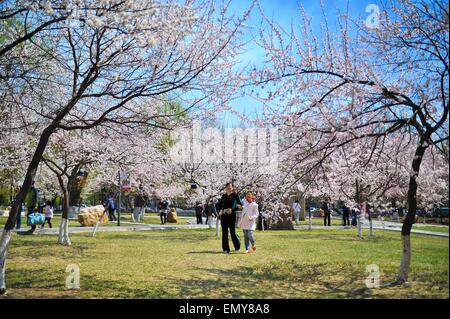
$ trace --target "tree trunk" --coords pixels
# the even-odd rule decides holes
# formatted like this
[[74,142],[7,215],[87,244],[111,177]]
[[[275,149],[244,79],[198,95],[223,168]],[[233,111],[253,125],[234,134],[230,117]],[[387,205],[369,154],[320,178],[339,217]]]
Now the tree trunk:
[[220,225],[219,226],[220,222],[220,220],[217,216],[216,221],[216,237],[219,237],[219,231],[220,233],[219,229]]
[[302,193],[300,200],[301,207],[300,220],[303,221],[305,220],[306,204],[305,195]]
[[419,173],[422,160],[427,147],[428,146],[424,146],[424,139],[421,139],[417,148],[415,154],[412,164],[412,171],[409,182],[408,195],[408,211],[403,223],[402,230],[402,257],[399,272],[397,278],[397,283],[402,284],[407,284],[408,278],[408,273],[411,260],[411,255],[410,234],[412,226],[415,221],[415,216],[417,209],[417,178]]
[[55,128],[49,125],[43,132],[26,172],[24,181],[20,190],[16,196],[11,208],[0,242],[0,295],[6,293],[5,281],[4,280],[7,251],[8,246],[11,239],[11,231],[15,226],[19,211],[19,206],[22,205],[24,199],[31,187],[41,160],[49,139]]
[[10,230],[4,230],[2,233],[0,244],[0,295],[4,295],[6,292],[5,276],[6,264],[7,249],[11,238],[12,231]]
[[77,206],[79,205],[81,197],[81,193],[83,189],[86,184],[88,174],[84,171],[84,175],[78,175],[79,172],[82,167],[82,163],[78,163],[72,170],[69,177],[68,184],[69,196],[69,200],[72,205]]
[[361,217],[361,212],[357,217],[357,225],[358,233],[358,237],[362,238],[362,232]]

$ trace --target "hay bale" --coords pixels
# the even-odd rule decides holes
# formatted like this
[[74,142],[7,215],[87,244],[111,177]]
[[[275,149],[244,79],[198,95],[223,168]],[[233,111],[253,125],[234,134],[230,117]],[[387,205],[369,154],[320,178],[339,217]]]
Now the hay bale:
[[170,223],[178,223],[176,210],[175,208],[171,208],[171,210],[168,214],[167,221]]
[[99,218],[101,224],[104,224],[108,222],[108,213],[103,215],[104,209],[105,208],[101,205],[96,205],[98,206],[87,207],[80,210],[80,214],[78,215],[78,219],[79,223],[83,226],[94,226]]

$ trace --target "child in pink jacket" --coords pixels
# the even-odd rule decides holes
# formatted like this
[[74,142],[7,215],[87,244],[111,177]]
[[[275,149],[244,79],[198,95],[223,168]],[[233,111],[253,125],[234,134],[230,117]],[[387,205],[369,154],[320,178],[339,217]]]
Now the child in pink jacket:
[[255,251],[256,247],[254,238],[253,234],[256,227],[256,221],[259,214],[258,205],[254,200],[252,192],[247,192],[245,198],[242,214],[238,226],[242,229],[244,233],[245,248],[245,252],[247,255],[250,251],[250,244],[251,242],[253,251]]

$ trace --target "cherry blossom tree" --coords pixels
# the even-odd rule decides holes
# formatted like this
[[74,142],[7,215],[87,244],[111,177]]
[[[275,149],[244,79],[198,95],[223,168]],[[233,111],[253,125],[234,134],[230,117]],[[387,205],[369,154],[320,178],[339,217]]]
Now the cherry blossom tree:
[[[261,70],[254,70],[250,75],[250,82],[260,87],[265,86],[267,95],[259,98],[266,102],[266,121],[290,127],[290,138],[287,143],[298,165],[308,163],[307,167],[313,170],[339,149],[358,139],[363,140],[369,152],[378,148],[390,134],[401,134],[409,136],[416,142],[414,153],[409,160],[407,203],[408,211],[402,227],[403,254],[396,283],[406,283],[411,259],[410,233],[417,209],[418,177],[422,163],[430,146],[443,152],[442,143],[448,140],[448,62],[448,2],[403,0],[380,6],[378,22],[374,25],[365,23],[363,19],[352,19],[347,12],[339,15],[336,32],[331,32],[326,15],[322,21],[320,32],[313,32],[311,20],[302,9],[301,21],[298,29],[293,26],[291,31],[287,31],[271,20],[265,19],[265,28],[261,29],[259,43],[267,52],[267,65]],[[294,148],[298,141],[309,140],[307,147]],[[295,148],[301,152],[295,155]]]
[[38,141],[27,169],[22,187],[15,199],[0,242],[0,293],[6,292],[4,278],[7,249],[18,212],[18,208],[30,188],[51,136],[59,130],[69,131],[90,129],[100,125],[119,124],[131,127],[139,125],[158,127],[160,117],[157,111],[149,112],[145,105],[172,91],[189,96],[189,109],[214,105],[214,98],[221,100],[220,94],[233,86],[233,67],[234,56],[239,53],[240,47],[236,37],[248,12],[241,18],[227,15],[227,6],[218,8],[213,1],[176,3],[156,1],[86,1],[75,7],[64,1],[47,2],[44,8],[37,0],[29,4],[21,1],[2,7],[2,23],[7,23],[12,19],[20,19],[28,29],[15,38],[5,42],[0,49],[0,57],[15,53],[19,43],[32,43],[45,57],[37,86],[30,87],[25,76],[20,79],[20,86],[32,90],[34,94],[24,96],[14,104],[16,108],[33,112],[39,117],[40,130]]

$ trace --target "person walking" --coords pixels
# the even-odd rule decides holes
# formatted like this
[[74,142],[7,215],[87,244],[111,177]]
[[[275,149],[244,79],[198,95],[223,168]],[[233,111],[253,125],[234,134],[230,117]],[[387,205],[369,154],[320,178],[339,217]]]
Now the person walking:
[[204,209],[203,205],[199,202],[197,202],[195,208],[197,224],[203,224],[202,220],[202,216]]
[[350,211],[349,207],[345,204],[343,206],[343,225],[346,226],[351,226],[350,221]]
[[329,204],[327,200],[326,199],[323,203],[322,208],[324,215],[324,226],[327,226],[327,220],[328,222],[328,226],[331,226],[331,215],[330,208]]
[[167,222],[167,218],[169,206],[169,203],[167,199],[164,199],[161,203],[160,214],[161,224],[166,224]]
[[45,218],[44,222],[41,226],[42,230],[45,226],[46,221],[47,222],[49,226],[49,228],[53,228],[52,227],[51,219],[53,218],[53,207],[51,201],[47,201],[46,203],[45,210]]
[[108,211],[110,221],[117,221],[117,219],[115,215],[115,203],[112,194],[109,194],[104,205],[106,210]]
[[143,190],[142,186],[140,186],[138,192],[135,197],[134,200],[134,206],[133,210],[132,217],[133,222],[142,222],[144,221],[146,205],[147,203],[147,198],[144,193]]
[[215,205],[212,199],[208,199],[207,203],[205,207],[205,211],[206,219],[205,224],[208,224],[210,228],[212,227],[211,223],[212,223],[213,216],[215,216]]
[[297,198],[293,204],[292,208],[294,213],[294,217],[296,225],[300,224],[299,223],[300,216],[301,210],[301,206],[298,199]]
[[[25,203],[27,207],[27,217],[35,212],[36,207],[37,209],[38,201],[38,192],[36,188],[35,187],[35,181],[32,181],[32,185],[25,198]],[[29,234],[33,234],[36,229],[36,225],[29,225],[32,227],[28,231]]]
[[250,251],[250,243],[252,246],[252,250],[256,252],[256,246],[254,236],[254,232],[256,224],[256,221],[259,215],[258,205],[257,205],[253,196],[252,192],[247,192],[245,197],[246,201],[243,207],[242,215],[239,221],[238,226],[243,230],[244,236],[245,254],[248,254]]
[[230,248],[228,238],[228,230],[230,233],[235,251],[240,251],[240,239],[236,232],[236,211],[242,209],[242,203],[239,197],[235,191],[232,183],[227,183],[225,187],[225,194],[223,194],[221,198],[219,208],[220,206],[219,216],[221,220],[222,234],[222,249],[224,253],[230,253]]
[[[21,202],[18,208],[18,214],[16,222],[16,228],[17,230],[21,228],[22,218],[22,204]],[[20,192],[21,188],[19,185],[16,189],[16,196],[17,198],[17,194]]]
[[351,211],[351,225],[352,227],[356,227],[357,225],[357,210],[354,208],[352,208]]

